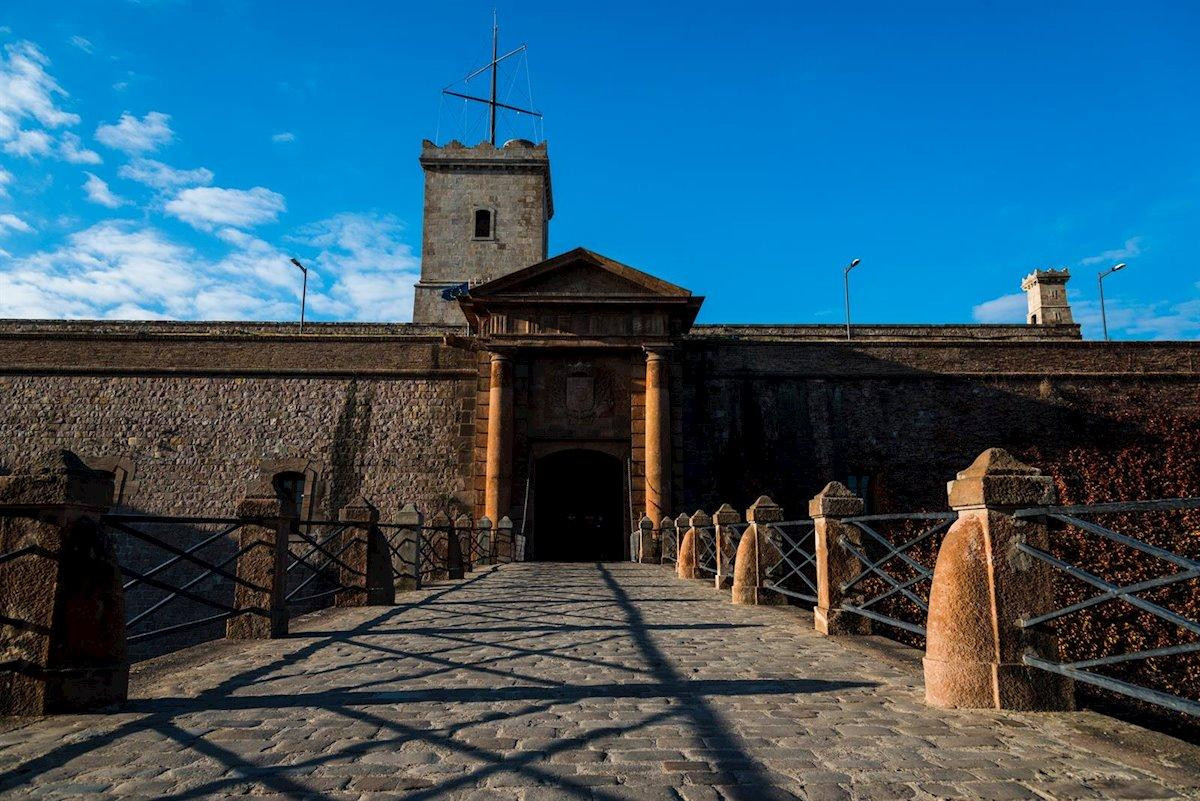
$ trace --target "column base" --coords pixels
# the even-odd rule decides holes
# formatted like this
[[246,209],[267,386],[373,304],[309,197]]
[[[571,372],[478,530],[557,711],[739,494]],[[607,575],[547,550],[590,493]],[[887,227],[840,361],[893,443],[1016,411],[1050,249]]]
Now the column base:
[[859,615],[855,615],[838,609],[829,609],[817,606],[813,608],[814,618],[814,628],[819,633],[832,636],[853,635],[869,635],[872,629],[870,620]]
[[964,661],[946,662],[927,658],[923,658],[927,705],[945,708],[1003,709],[1021,711],[1070,711],[1075,708],[1073,682],[1069,678],[1021,664]]

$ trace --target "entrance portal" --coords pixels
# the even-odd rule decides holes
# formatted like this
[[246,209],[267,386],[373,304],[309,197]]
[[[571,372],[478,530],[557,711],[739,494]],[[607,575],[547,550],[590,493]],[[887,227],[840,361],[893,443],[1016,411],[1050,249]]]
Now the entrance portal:
[[533,534],[529,543],[531,559],[539,561],[618,561],[624,558],[623,474],[621,461],[612,455],[586,449],[571,449],[541,457],[535,464]]

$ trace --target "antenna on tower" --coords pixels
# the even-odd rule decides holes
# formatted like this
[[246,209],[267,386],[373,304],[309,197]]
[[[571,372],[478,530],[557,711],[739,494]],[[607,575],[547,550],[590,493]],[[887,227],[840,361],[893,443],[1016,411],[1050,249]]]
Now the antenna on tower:
[[[458,82],[449,85],[442,90],[442,94],[485,104],[488,108],[489,141],[495,147],[498,109],[503,109],[540,119],[544,116],[536,110],[522,108],[497,101],[497,90],[498,68],[500,63],[514,56],[527,52],[525,43],[503,55],[499,55],[499,30],[497,13],[493,11],[492,55],[490,63],[473,71]],[[490,70],[490,95],[486,98],[478,97],[450,89],[459,83],[464,83]]]

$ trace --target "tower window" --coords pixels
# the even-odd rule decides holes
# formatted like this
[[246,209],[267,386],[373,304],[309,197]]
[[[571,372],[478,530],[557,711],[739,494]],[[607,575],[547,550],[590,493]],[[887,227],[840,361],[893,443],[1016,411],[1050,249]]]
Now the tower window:
[[476,209],[474,213],[474,232],[473,237],[476,239],[494,239],[494,216],[492,211],[488,209]]

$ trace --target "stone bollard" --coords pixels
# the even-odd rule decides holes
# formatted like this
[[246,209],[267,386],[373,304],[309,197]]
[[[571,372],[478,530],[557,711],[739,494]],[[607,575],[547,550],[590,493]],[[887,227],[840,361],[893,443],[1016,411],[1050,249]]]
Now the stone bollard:
[[686,533],[690,530],[690,516],[686,514],[682,513],[675,518],[675,535],[676,539],[675,558],[675,568],[677,575],[681,575],[679,572],[679,566],[682,561]]
[[717,573],[714,582],[716,589],[731,589],[733,580],[733,569],[739,537],[734,526],[741,521],[740,515],[727,503],[721,505],[712,516],[714,528]]
[[669,553],[673,559],[677,560],[678,554],[678,540],[677,529],[674,520],[668,516],[664,516],[661,521],[659,527],[659,539],[660,565],[666,559]]
[[1022,710],[1067,710],[1073,708],[1073,682],[1067,678],[1022,664],[1022,654],[1031,653],[1053,661],[1058,659],[1057,644],[1051,633],[1022,630],[1016,622],[1054,609],[1053,568],[1016,550],[1020,542],[1046,550],[1049,536],[1044,519],[1014,518],[1010,512],[1023,507],[1054,505],[1057,496],[1052,478],[1019,461],[1000,448],[986,450],[948,486],[949,504],[959,515],[939,549],[930,594],[924,671],[927,703],[937,707],[986,708]]
[[646,564],[658,564],[661,558],[661,544],[659,532],[655,530],[653,521],[648,516],[644,516],[639,523],[639,550],[636,557],[636,561]]
[[430,581],[446,581],[454,570],[458,572],[457,578],[462,578],[462,562],[461,555],[450,519],[444,512],[437,512],[431,521],[429,527],[422,532],[427,539],[428,545],[423,549],[425,558],[434,562],[425,570],[430,576]]
[[856,496],[840,482],[830,482],[809,502],[809,514],[814,522],[814,539],[818,600],[814,612],[814,626],[818,632],[828,635],[866,635],[871,633],[871,621],[864,617],[842,611],[841,606],[844,599],[843,585],[855,577],[864,566],[842,545],[843,538],[862,552],[862,533],[857,527],[842,523],[841,518],[862,515],[865,507],[864,501]]
[[124,599],[121,575],[112,541],[100,524],[100,515],[107,509],[113,494],[113,477],[90,469],[70,451],[60,451],[42,460],[28,473],[0,476],[0,555],[12,555],[0,564],[0,606],[4,607],[0,625],[0,716],[28,716],[92,711],[125,701],[128,687]]
[[492,521],[485,515],[476,522],[476,552],[478,565],[488,565],[492,563],[491,553],[492,543]]
[[767,569],[780,560],[779,551],[768,536],[770,524],[783,521],[783,510],[765,495],[759,497],[746,513],[746,519],[749,524],[740,541],[736,554],[732,587],[732,602],[736,604],[759,605],[782,605],[786,603],[785,596],[762,589]]
[[418,543],[419,531],[422,524],[422,516],[413,504],[408,503],[399,512],[396,519],[398,525],[396,550],[392,556],[393,576],[393,585],[396,591],[411,591],[419,588]]
[[677,575],[682,578],[703,579],[703,574],[700,570],[699,563],[703,549],[701,540],[704,535],[702,529],[711,527],[712,519],[707,513],[701,510],[697,510],[689,519],[689,528],[680,544],[680,556],[677,566]]
[[237,506],[236,516],[247,521],[238,530],[240,556],[236,560],[236,575],[243,583],[234,584],[234,607],[241,612],[227,620],[226,637],[230,639],[272,639],[285,636],[289,631],[285,597],[285,567],[289,536],[298,522],[297,518],[284,516],[282,502],[278,497],[245,497]]
[[339,561],[345,564],[338,565],[341,585],[347,588],[335,594],[335,606],[391,605],[395,600],[390,554],[382,532],[378,529],[379,511],[363,498],[359,497],[339,510],[338,521],[354,524],[342,531]]
[[474,569],[474,555],[472,551],[475,530],[474,523],[470,516],[464,513],[459,516],[454,522],[454,529],[460,553],[463,574],[470,572]]
[[496,529],[496,545],[495,550],[497,563],[513,562],[515,558],[515,542],[513,534],[513,521],[507,516],[502,516]]

